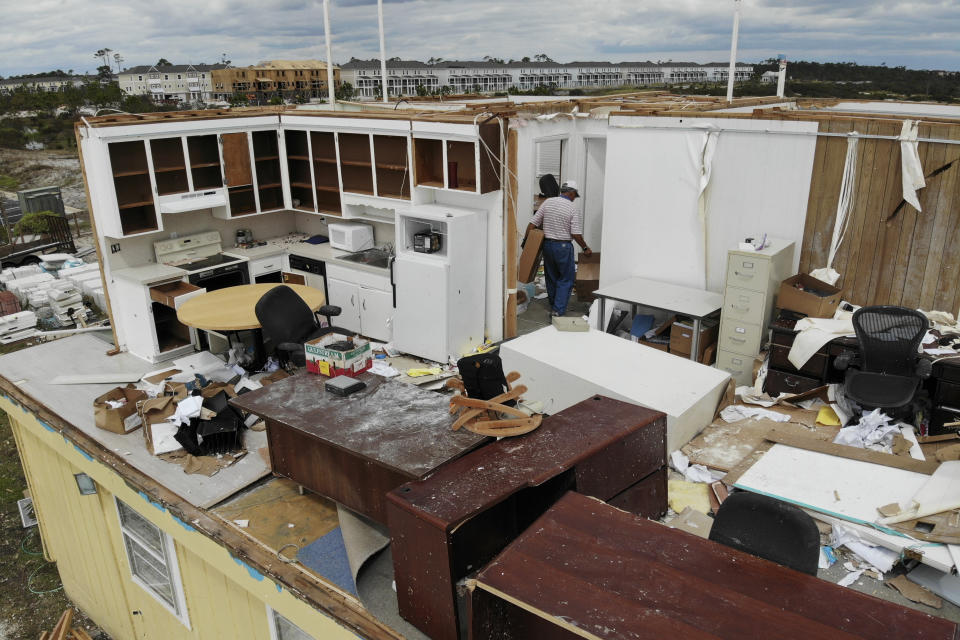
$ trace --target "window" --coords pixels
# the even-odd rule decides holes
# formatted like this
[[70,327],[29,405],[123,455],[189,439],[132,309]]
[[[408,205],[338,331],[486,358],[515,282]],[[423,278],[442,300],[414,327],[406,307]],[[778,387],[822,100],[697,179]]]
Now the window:
[[116,501],[121,532],[129,566],[133,581],[149,593],[189,628],[189,623],[176,555],[172,538],[117,498]]
[[138,81],[142,81],[143,80],[143,76],[142,75],[138,75]]
[[270,636],[271,640],[313,640],[315,639],[283,616],[267,606],[267,610],[270,627]]
[[164,80],[169,80],[169,76],[168,74],[164,74]]
[[182,79],[182,75],[180,74],[178,74],[177,77],[178,80],[181,80]]

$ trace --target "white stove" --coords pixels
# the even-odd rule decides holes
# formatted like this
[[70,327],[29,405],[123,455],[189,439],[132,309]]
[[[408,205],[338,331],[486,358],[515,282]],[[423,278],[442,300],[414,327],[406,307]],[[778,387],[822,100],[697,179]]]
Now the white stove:
[[189,283],[204,287],[209,291],[250,282],[246,257],[229,256],[223,253],[220,235],[218,231],[209,231],[155,242],[154,247],[157,262],[171,266],[176,266],[188,272]]

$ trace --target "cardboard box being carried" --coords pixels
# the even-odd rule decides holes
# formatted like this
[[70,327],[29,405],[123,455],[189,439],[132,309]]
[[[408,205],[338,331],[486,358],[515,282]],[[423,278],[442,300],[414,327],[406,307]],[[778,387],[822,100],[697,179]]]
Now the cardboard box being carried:
[[[93,403],[94,409],[95,425],[99,428],[120,434],[128,433],[141,426],[142,421],[137,408],[137,402],[147,400],[147,394],[143,391],[137,389],[130,383],[125,387],[117,387],[96,398]],[[109,402],[122,402],[122,405],[112,408]]]
[[525,283],[531,282],[535,279],[537,270],[541,261],[543,241],[545,237],[543,231],[539,229],[533,229],[527,234],[518,265],[518,281]]
[[578,300],[583,301],[592,301],[594,297],[593,294],[599,287],[600,259],[600,252],[595,252],[590,256],[585,256],[583,253],[579,254],[575,281],[574,286]]
[[341,334],[333,333],[304,343],[307,370],[313,373],[333,377],[340,375],[355,377],[372,367],[372,354],[369,342],[357,337],[352,338],[353,344],[352,348],[344,350],[329,348],[336,343],[346,342],[347,338]]
[[806,274],[798,274],[783,281],[779,289],[777,304],[779,308],[804,314],[810,317],[832,318],[841,301],[841,289]]
[[[670,352],[679,355],[689,358],[692,350],[693,332],[693,320],[688,320],[674,321],[670,335]],[[698,346],[697,360],[701,361],[708,347],[717,342],[719,325],[712,321],[702,321]]]

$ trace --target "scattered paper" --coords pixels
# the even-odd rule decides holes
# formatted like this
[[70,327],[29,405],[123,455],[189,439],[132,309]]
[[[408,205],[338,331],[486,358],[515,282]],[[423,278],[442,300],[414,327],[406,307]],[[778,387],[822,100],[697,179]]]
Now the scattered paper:
[[544,292],[544,293],[537,294],[533,297],[536,299],[543,299],[548,297],[548,293]]
[[744,385],[736,387],[735,394],[745,403],[757,405],[764,407],[769,407],[774,405],[778,401],[765,393],[757,393],[753,386]]
[[[686,480],[690,482],[709,483],[713,482],[718,479],[712,472],[703,465],[698,464],[692,465],[689,464],[689,459],[681,450],[676,450],[671,453],[671,458],[672,466],[679,472],[683,474]],[[720,477],[726,474],[720,473]]]
[[[846,548],[872,567],[883,573],[890,571],[899,559],[899,553],[882,547],[872,545],[863,541],[855,530],[836,521],[831,532],[831,541],[834,548],[842,546]],[[852,563],[847,563],[843,565],[849,570],[856,569]]]
[[377,375],[388,378],[392,377],[399,376],[400,372],[382,360],[375,360],[371,367],[370,372]]
[[152,447],[155,455],[159,455],[180,449],[181,445],[174,437],[178,430],[178,425],[167,422],[161,422],[159,423],[153,423],[150,427],[152,438]]
[[176,425],[188,425],[191,419],[199,417],[201,413],[203,398],[200,396],[188,396],[177,403],[176,409],[174,414],[166,419]]
[[917,440],[914,428],[912,425],[901,424],[900,428],[901,436],[910,443],[910,448],[909,453],[912,458],[922,461],[927,460]]
[[750,418],[762,418],[769,419],[776,422],[788,422],[790,415],[758,407],[739,405],[730,405],[721,411],[720,415],[723,420],[730,423]]
[[857,424],[841,429],[833,441],[834,443],[858,448],[876,450],[891,453],[894,435],[901,432],[898,424],[891,424],[891,418],[886,415],[878,408],[871,412],[863,415]]
[[836,413],[829,405],[820,406],[816,420],[818,424],[829,426],[840,426],[841,424],[840,420]]
[[819,555],[818,568],[821,569],[829,569],[837,560],[832,548],[828,546],[821,546]]
[[407,370],[406,373],[408,377],[419,377],[433,375],[439,375],[442,371],[441,367],[434,367],[430,368],[412,368]]
[[247,519],[239,519],[233,521],[236,525],[242,528],[247,528],[249,524],[249,520]]
[[847,587],[855,582],[860,578],[864,571],[865,570],[857,570],[849,573],[836,583],[840,586]]

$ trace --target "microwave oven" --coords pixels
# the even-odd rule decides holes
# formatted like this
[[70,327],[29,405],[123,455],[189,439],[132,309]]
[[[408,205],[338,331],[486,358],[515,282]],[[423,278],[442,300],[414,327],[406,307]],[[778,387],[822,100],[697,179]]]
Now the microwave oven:
[[331,248],[354,252],[374,248],[373,226],[367,224],[355,223],[329,223],[328,228],[329,240]]

